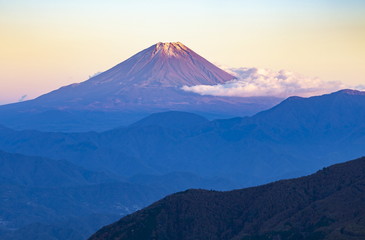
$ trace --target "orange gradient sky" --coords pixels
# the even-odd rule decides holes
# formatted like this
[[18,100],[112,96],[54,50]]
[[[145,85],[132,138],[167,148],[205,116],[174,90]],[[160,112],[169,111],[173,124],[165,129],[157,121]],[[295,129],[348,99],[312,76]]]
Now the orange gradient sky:
[[351,85],[365,84],[365,1],[355,0],[342,1],[312,0],[297,2],[286,0],[271,1],[265,0],[251,1],[227,0],[223,1],[211,0],[164,1],[160,0],[119,0],[90,1],[82,0],[65,1],[49,0],[0,0],[0,27],[1,31],[0,46],[0,104],[18,101],[25,94],[27,100],[65,85],[86,80],[95,73],[106,70],[141,50],[159,42],[180,41],[201,55],[214,63],[232,67],[252,67],[269,68],[277,70],[284,69],[319,78],[328,81],[342,81]]

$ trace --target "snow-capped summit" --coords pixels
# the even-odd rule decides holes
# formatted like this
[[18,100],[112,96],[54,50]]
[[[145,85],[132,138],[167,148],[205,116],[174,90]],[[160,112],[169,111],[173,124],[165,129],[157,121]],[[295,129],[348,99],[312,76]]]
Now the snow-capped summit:
[[155,45],[155,50],[152,54],[156,54],[160,53],[168,57],[172,57],[171,56],[175,57],[179,57],[188,54],[189,50],[185,45],[179,42],[170,42],[164,43],[160,42]]
[[235,78],[232,75],[219,68],[208,61],[180,42],[164,43],[160,42],[138,53],[114,67],[83,82],[66,86],[38,98],[40,100],[55,103],[57,108],[68,109],[78,109],[123,110],[127,108],[144,107],[153,105],[168,109],[163,106],[179,105],[191,103],[191,94],[185,92],[181,89],[183,86],[206,85],[212,85],[224,83]]
[[160,42],[136,54],[125,61],[105,72],[81,84],[97,83],[98,84],[109,84],[113,87],[110,89],[113,93],[116,90],[127,87],[181,87],[185,85],[190,86],[202,84],[209,85],[223,83],[234,78],[232,75],[217,67],[181,43],[180,42],[170,43],[162,43]]
[[[80,83],[76,83],[63,87],[32,100],[0,107],[0,112],[7,110],[3,115],[12,115],[2,122],[0,115],[0,122],[13,126],[17,119],[28,118],[28,115],[39,114],[46,123],[59,120],[52,111],[57,111],[70,117],[73,122],[66,126],[74,125],[75,112],[91,112],[95,115],[98,111],[102,119],[107,118],[111,112],[124,114],[123,119],[117,118],[119,125],[132,122],[150,113],[174,110],[192,112],[222,117],[241,116],[255,113],[261,110],[266,109],[276,104],[279,100],[271,98],[262,98],[258,99],[206,96],[195,93],[183,91],[182,87],[200,85],[215,85],[225,83],[235,78],[235,77],[211,63],[180,42],[172,42],[164,43],[160,42],[143,50],[108,70]],[[22,121],[19,125],[29,128],[26,122]],[[90,122],[95,121],[95,116],[91,118]],[[82,115],[92,116],[84,113]],[[60,119],[62,123],[67,122]],[[81,119],[76,121],[82,123]],[[109,113],[104,117],[105,112]],[[18,113],[23,115],[19,117]]]

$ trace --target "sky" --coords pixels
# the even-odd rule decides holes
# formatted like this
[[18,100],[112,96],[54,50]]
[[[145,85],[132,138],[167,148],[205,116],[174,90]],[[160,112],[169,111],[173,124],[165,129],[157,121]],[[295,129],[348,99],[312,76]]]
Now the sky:
[[94,74],[108,69],[138,52],[158,42],[181,42],[215,64],[233,68],[264,68],[278,71],[282,69],[325,81],[340,81],[351,86],[365,84],[365,0],[311,0],[303,1],[281,0],[274,1],[264,0],[187,0],[183,1],[141,0],[0,0],[0,104],[30,99],[65,85],[86,80]]

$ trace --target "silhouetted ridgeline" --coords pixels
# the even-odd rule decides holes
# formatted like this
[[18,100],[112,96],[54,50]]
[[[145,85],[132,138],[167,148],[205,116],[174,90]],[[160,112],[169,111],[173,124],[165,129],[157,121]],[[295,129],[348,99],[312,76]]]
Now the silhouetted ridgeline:
[[356,160],[328,167],[312,175],[296,179],[286,180],[276,182],[262,186],[226,192],[199,190],[190,190],[171,195],[138,212],[123,218],[114,224],[104,227],[88,240],[195,240],[199,239],[222,240],[305,240],[361,240],[365,239],[365,157]]

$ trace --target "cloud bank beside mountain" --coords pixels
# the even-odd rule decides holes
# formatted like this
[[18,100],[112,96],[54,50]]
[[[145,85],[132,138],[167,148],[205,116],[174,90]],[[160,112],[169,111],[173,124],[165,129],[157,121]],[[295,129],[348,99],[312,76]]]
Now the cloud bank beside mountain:
[[322,94],[335,91],[346,88],[350,88],[362,90],[365,86],[350,86],[338,81],[327,82],[315,77],[309,77],[296,73],[284,70],[276,71],[268,69],[248,68],[226,68],[225,70],[235,76],[237,78],[223,84],[213,85],[207,85],[185,86],[182,89],[186,91],[193,92],[203,95],[248,97],[257,96],[274,96],[279,97],[300,96],[305,97]]

